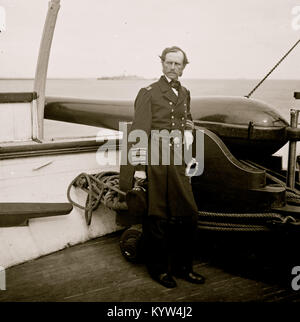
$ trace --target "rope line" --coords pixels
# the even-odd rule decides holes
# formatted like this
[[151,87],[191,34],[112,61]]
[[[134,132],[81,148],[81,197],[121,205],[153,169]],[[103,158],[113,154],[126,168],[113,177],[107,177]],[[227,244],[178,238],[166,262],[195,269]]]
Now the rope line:
[[[249,231],[253,232],[266,231],[270,231],[275,225],[290,224],[297,225],[298,223],[294,217],[290,216],[283,216],[277,213],[228,213],[200,211],[198,213],[198,229],[208,230],[223,231]],[[236,223],[232,221],[234,219],[239,219],[244,221],[241,223]],[[260,225],[256,224],[256,220],[260,220]],[[223,220],[221,221],[215,221],[216,219]],[[246,220],[251,222],[247,223],[246,224]],[[225,220],[230,221],[225,223]],[[202,218],[205,219],[207,220],[202,220]]]
[[201,216],[206,217],[213,217],[226,218],[251,219],[278,219],[283,220],[284,218],[285,217],[277,213],[229,213],[213,212],[203,211],[199,211],[198,213],[201,218]]
[[217,227],[200,225],[199,224],[198,229],[214,231],[239,232],[253,232],[270,231],[270,229],[266,227],[261,226],[251,227],[253,226],[243,227]]
[[289,50],[275,65],[267,74],[254,88],[249,94],[244,97],[249,98],[256,90],[265,80],[279,65],[288,55],[298,44],[300,42],[300,38]]
[[[101,172],[98,174],[91,175],[84,173],[80,174],[72,181],[68,187],[67,192],[67,197],[70,203],[75,206],[81,209],[85,210],[85,217],[87,225],[90,225],[92,216],[92,212],[98,208],[101,202],[105,206],[113,210],[127,210],[128,208],[126,202],[119,202],[119,194],[126,195],[125,193],[119,189],[119,172]],[[71,190],[72,186],[80,188],[87,193],[87,197],[85,207],[75,202],[71,197]]]
[[[108,208],[114,210],[129,210],[126,201],[120,202],[119,199],[120,195],[125,195],[127,194],[119,189],[119,172],[101,172],[97,174],[80,173],[70,184],[67,190],[67,198],[71,204],[85,211],[85,217],[87,225],[90,225],[93,211],[97,209],[101,203]],[[226,231],[270,231],[274,225],[278,225],[287,224],[300,227],[300,223],[293,216],[285,216],[275,212],[241,213],[232,213],[204,211],[199,210],[198,213],[198,228],[207,230]],[[77,203],[71,198],[71,191],[72,187],[79,188],[87,193],[86,201],[84,206]],[[291,203],[300,204],[300,195],[292,191],[287,191],[287,199]]]

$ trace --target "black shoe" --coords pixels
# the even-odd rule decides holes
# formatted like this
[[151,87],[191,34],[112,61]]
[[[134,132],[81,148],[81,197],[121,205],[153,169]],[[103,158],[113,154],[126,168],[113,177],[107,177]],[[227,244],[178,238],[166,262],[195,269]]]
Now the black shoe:
[[177,286],[176,282],[172,277],[172,276],[167,273],[163,273],[155,276],[152,276],[154,280],[155,280],[165,287],[168,288],[175,288]]
[[182,272],[176,275],[176,276],[185,280],[191,283],[198,284],[203,284],[205,281],[205,277],[193,271],[189,271],[191,272]]

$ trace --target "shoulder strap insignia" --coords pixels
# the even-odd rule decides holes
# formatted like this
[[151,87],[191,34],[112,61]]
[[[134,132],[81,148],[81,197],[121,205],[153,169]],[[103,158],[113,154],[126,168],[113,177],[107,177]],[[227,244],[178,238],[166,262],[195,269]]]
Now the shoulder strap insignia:
[[146,87],[146,91],[147,89],[148,91],[152,89],[152,88],[151,84],[150,86]]

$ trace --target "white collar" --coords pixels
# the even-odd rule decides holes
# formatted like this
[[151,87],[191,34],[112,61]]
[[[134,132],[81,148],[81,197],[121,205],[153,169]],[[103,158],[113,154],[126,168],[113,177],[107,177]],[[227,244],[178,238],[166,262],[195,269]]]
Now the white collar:
[[171,80],[172,79],[169,79],[164,73],[164,75],[167,80],[169,84]]
[[[172,91],[178,96],[178,92],[175,88],[171,87]],[[172,80],[169,78],[164,74],[165,77],[169,84]]]
[[173,80],[171,79],[164,74],[165,77],[169,83]]

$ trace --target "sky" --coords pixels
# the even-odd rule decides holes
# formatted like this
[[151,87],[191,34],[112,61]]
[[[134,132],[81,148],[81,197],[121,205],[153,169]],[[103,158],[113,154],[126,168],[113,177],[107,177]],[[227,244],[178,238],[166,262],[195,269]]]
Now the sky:
[[[161,66],[159,56],[164,48],[175,45],[185,50],[190,62],[184,72],[184,78],[198,78],[259,79],[263,77],[296,42],[300,37],[300,0],[148,0],[61,0],[51,51],[48,73],[48,78],[93,78],[120,75],[136,75],[147,78],[158,77],[161,73]],[[5,27],[0,34],[0,78],[29,78],[34,77],[40,41],[48,7],[48,0],[0,0],[0,19],[5,19]],[[300,43],[271,75],[272,79],[300,79]]]

